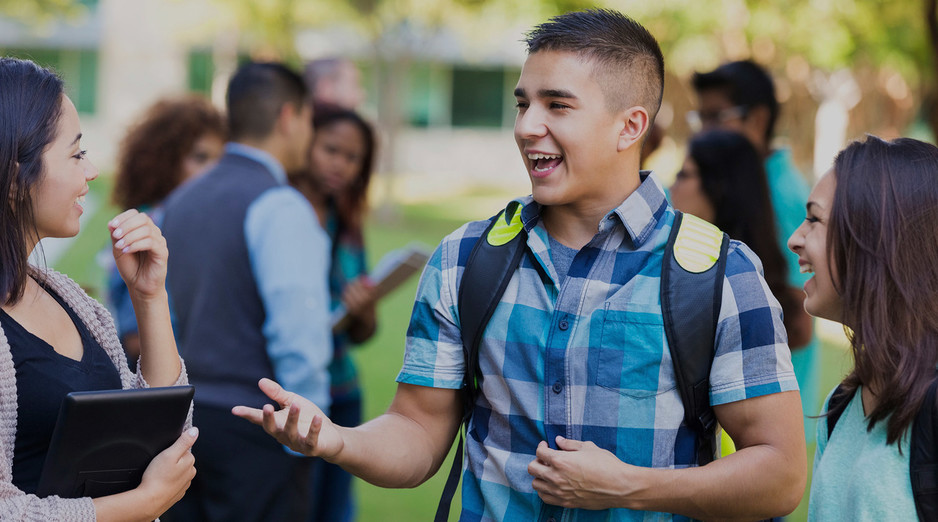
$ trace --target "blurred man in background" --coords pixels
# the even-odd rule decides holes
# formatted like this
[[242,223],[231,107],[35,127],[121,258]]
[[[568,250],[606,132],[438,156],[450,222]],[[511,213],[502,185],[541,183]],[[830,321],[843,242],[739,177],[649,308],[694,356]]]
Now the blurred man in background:
[[354,63],[347,59],[339,57],[330,57],[313,60],[307,63],[304,72],[304,79],[309,89],[310,97],[314,103],[319,104],[335,105],[350,110],[357,110],[365,99],[365,93],[361,85],[360,73]]
[[[797,255],[787,248],[787,240],[804,219],[809,188],[804,178],[793,163],[790,149],[772,147],[779,108],[772,79],[762,67],[749,60],[727,63],[710,72],[695,74],[691,82],[698,97],[698,110],[688,113],[688,121],[695,132],[712,128],[721,128],[738,132],[746,136],[764,159],[772,204],[775,214],[778,246],[786,257],[790,292],[796,293],[803,302],[802,288],[809,275],[800,273]],[[795,310],[799,317],[787,317],[789,346],[792,353],[792,361],[799,384],[803,409],[808,416],[818,412],[819,374],[819,352],[811,318],[802,308]],[[805,422],[805,433],[809,441],[814,439],[815,430],[812,422]]]
[[309,460],[290,454],[260,429],[229,414],[235,404],[263,405],[268,400],[257,388],[258,380],[266,377],[289,381],[298,394],[315,401],[330,402],[328,367],[332,354],[328,281],[330,243],[307,199],[287,183],[286,172],[305,168],[309,160],[312,110],[302,77],[279,63],[251,63],[241,67],[229,82],[227,98],[230,140],[220,161],[208,173],[176,190],[166,202],[163,229],[170,251],[168,286],[176,316],[179,346],[196,389],[194,412],[203,436],[193,449],[200,471],[186,496],[169,515],[173,521],[224,521],[299,520],[307,515],[308,497],[305,490]]

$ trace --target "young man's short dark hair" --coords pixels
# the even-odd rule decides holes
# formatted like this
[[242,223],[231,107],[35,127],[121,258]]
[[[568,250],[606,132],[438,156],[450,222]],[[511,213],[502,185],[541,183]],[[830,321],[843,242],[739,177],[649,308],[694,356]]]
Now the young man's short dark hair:
[[556,16],[527,33],[525,41],[530,55],[539,51],[556,51],[576,53],[594,62],[594,75],[603,90],[608,108],[612,111],[618,111],[636,103],[646,108],[652,123],[660,106],[663,94],[664,72],[664,59],[657,41],[644,27],[634,20],[616,11],[607,9],[593,9]]
[[727,63],[710,72],[702,73],[695,73],[692,79],[692,85],[697,93],[715,90],[723,91],[734,105],[749,108],[760,106],[766,106],[769,111],[769,118],[765,138],[768,143],[774,134],[774,128],[779,112],[779,104],[776,98],[774,84],[768,72],[753,61],[744,60]]
[[236,140],[245,138],[262,139],[270,134],[284,104],[291,103],[299,110],[305,102],[307,95],[307,88],[301,76],[282,64],[251,62],[240,67],[229,82],[227,94],[227,104],[230,138]]

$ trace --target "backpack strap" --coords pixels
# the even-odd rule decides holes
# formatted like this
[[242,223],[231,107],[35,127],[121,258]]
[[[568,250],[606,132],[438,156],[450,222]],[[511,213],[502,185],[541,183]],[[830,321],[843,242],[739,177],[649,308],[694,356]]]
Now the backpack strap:
[[854,394],[852,393],[846,393],[843,384],[839,384],[835,389],[828,403],[826,418],[827,422],[827,433],[829,441],[836,424],[848,405]]
[[[513,202],[492,219],[480,238],[475,242],[464,269],[458,294],[458,303],[461,335],[466,366],[463,383],[463,424],[467,430],[473,406],[478,395],[483,377],[480,372],[478,351],[483,332],[502,296],[523,255],[527,234],[523,228],[519,203]],[[438,522],[445,522],[448,518],[450,506],[461,474],[463,455],[463,435],[460,429],[456,453],[434,520]]]
[[684,421],[697,435],[697,463],[704,466],[715,458],[716,444],[716,418],[709,401],[709,375],[713,360],[716,330],[721,304],[729,237],[713,225],[692,215],[677,211],[662,263],[661,285],[661,301],[664,327],[675,371],[675,377],[685,412]]
[[938,401],[938,379],[934,379],[931,384],[926,394],[925,398],[913,424],[910,445],[910,477],[915,505],[919,520],[926,521],[933,521],[938,520]]

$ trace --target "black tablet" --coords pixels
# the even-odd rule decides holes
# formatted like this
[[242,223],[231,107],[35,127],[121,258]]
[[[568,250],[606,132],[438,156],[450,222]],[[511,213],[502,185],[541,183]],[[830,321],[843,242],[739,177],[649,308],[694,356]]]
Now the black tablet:
[[142,475],[152,458],[175,442],[182,432],[194,392],[193,386],[170,387],[69,393],[63,401],[37,488],[37,497],[56,495],[64,498],[97,497],[123,492],[134,488],[140,484]]

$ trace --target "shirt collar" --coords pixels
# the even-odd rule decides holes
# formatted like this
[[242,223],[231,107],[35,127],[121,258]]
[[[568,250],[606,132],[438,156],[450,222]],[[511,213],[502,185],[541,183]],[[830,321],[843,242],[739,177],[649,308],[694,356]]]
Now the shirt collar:
[[[636,247],[642,246],[652,235],[668,206],[664,190],[660,183],[651,171],[640,171],[641,185],[617,207],[608,212],[599,225],[598,232],[605,232],[619,221],[623,225]],[[541,207],[530,195],[512,200],[523,206],[521,213],[524,229],[529,232],[539,222]]]
[[225,153],[236,155],[251,159],[260,163],[268,169],[276,181],[280,184],[287,184],[287,179],[286,172],[278,160],[266,151],[241,143],[233,142],[229,142],[225,144]]

